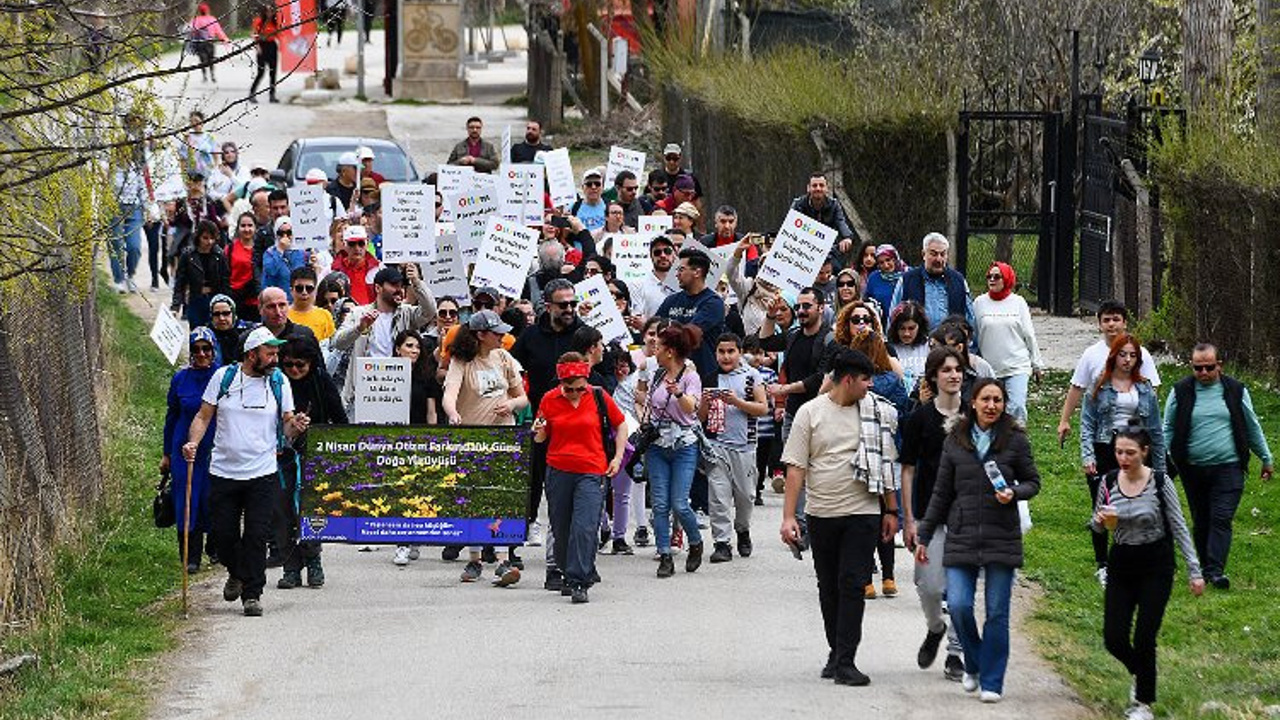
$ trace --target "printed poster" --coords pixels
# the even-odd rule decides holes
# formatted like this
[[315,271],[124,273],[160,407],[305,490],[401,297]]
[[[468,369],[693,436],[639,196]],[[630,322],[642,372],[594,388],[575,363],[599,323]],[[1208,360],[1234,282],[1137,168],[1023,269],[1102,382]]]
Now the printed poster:
[[780,293],[792,303],[798,295],[800,290],[812,284],[837,237],[836,231],[794,210],[790,210],[780,227],[771,252],[766,255],[757,277],[779,288]]
[[526,227],[509,222],[497,217],[489,217],[484,240],[479,252],[471,279],[472,286],[479,287],[489,286],[495,288],[507,297],[517,298],[521,296],[536,253],[539,233]]
[[355,384],[354,422],[358,424],[408,424],[410,416],[410,402],[411,365],[407,358],[389,358],[357,357],[351,359],[350,371],[355,372]]
[[382,261],[387,263],[428,262],[434,258],[436,250],[435,237],[435,187],[430,185],[403,183],[386,183],[380,187],[383,219]]
[[293,238],[293,249],[318,251],[328,249],[330,242],[329,230],[330,222],[328,211],[329,206],[328,195],[321,185],[307,185],[288,188],[289,204],[289,216],[292,222]]

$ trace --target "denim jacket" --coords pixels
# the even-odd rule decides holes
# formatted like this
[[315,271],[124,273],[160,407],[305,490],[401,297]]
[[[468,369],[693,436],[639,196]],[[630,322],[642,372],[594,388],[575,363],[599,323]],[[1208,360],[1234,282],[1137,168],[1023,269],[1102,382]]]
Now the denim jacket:
[[[1096,461],[1094,443],[1108,444],[1111,440],[1117,393],[1109,382],[1099,390],[1096,399],[1091,391],[1086,391],[1082,415],[1080,439],[1082,463],[1086,465]],[[1166,448],[1163,433],[1162,419],[1158,407],[1156,392],[1149,382],[1134,383],[1139,399],[1137,412],[1152,440],[1148,461],[1154,470],[1164,473],[1166,464]]]

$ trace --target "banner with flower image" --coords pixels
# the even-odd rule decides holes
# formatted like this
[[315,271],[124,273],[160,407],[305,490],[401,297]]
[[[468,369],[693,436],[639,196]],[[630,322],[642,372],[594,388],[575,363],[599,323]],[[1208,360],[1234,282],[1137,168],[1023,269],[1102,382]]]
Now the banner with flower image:
[[317,426],[310,427],[302,467],[302,489],[300,495],[301,539],[327,542],[416,544],[515,545],[524,542],[527,530],[525,516],[531,477],[531,430],[520,426]]

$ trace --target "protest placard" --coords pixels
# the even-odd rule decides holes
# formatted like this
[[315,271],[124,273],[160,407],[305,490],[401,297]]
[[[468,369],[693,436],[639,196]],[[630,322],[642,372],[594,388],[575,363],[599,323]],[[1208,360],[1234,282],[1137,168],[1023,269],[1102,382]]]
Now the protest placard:
[[649,254],[650,237],[637,234],[614,233],[605,235],[602,240],[612,239],[612,261],[615,266],[615,277],[626,283],[633,293],[638,290],[639,284],[652,274],[652,264]]
[[637,228],[637,232],[652,239],[652,236],[662,234],[673,227],[673,218],[669,215],[643,215],[638,217]]
[[475,263],[480,246],[484,239],[487,219],[498,212],[498,203],[496,194],[491,190],[477,188],[473,185],[461,192],[445,194],[444,199],[445,208],[449,210],[458,235],[458,242],[464,263]]
[[511,127],[508,123],[504,128],[501,138],[500,159],[500,164],[510,163],[511,159],[512,135]]
[[542,226],[544,217],[543,210],[544,166],[537,164],[504,164],[498,173],[497,192],[499,203],[499,214],[508,221],[530,226]]
[[609,153],[604,182],[604,188],[613,187],[616,176],[621,170],[629,170],[639,179],[644,178],[644,173],[646,154],[641,151],[635,151],[619,146],[612,146]]
[[301,462],[300,539],[326,542],[461,545],[521,545],[526,537],[525,513],[531,480],[531,429],[521,426],[468,427],[464,426],[372,427],[315,425],[307,432],[307,447]]
[[436,253],[426,271],[425,281],[437,299],[448,297],[465,302],[469,301],[470,294],[467,279],[466,265],[462,259],[455,230],[452,223],[436,222]]
[[171,365],[175,363],[183,348],[187,343],[188,335],[183,325],[168,308],[161,306],[158,312],[150,332],[150,337],[160,350]]
[[383,218],[382,261],[388,263],[417,262],[429,262],[436,254],[434,216],[435,187],[430,185],[402,183],[385,183],[380,187]]
[[558,208],[571,206],[577,198],[577,188],[567,148],[559,148],[550,152],[543,153],[544,163],[552,206]]
[[781,295],[793,302],[801,289],[812,284],[837,237],[836,231],[794,210],[790,210],[782,224],[771,252],[766,255],[757,277],[778,287]]
[[724,274],[731,256],[736,248],[736,244],[730,244],[714,248],[707,248],[696,243],[686,247],[696,247],[705,251],[709,257],[711,264],[706,281],[707,286],[714,288]]
[[409,400],[410,396],[411,366],[408,358],[390,358],[360,357],[351,360],[351,370],[356,373],[354,386],[355,392],[354,423],[391,424],[408,424],[410,416]]
[[330,242],[329,230],[330,224],[328,196],[323,187],[318,185],[288,187],[289,215],[292,222],[293,240],[292,248],[300,250],[326,250]]
[[[471,166],[460,166],[441,164],[437,166],[437,189],[445,198],[449,194],[457,194],[464,188],[470,188],[470,179],[476,174]],[[446,203],[439,220],[448,221],[453,221],[451,210]]]
[[507,297],[519,298],[522,294],[531,265],[536,253],[538,238],[538,232],[496,217],[489,217],[483,242],[480,248],[471,279],[471,284],[476,287],[494,287]]
[[602,275],[594,275],[574,285],[575,296],[580,303],[589,303],[591,308],[587,315],[582,317],[584,323],[600,331],[606,343],[620,338],[630,342],[630,335],[624,319],[613,298]]

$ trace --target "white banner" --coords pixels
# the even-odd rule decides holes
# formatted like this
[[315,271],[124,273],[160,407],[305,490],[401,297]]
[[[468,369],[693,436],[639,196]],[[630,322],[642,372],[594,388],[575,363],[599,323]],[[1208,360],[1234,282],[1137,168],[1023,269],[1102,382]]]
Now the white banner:
[[503,164],[498,174],[497,191],[500,215],[508,221],[528,226],[542,226],[544,219],[543,208],[544,166],[537,164]]
[[498,203],[496,194],[491,190],[470,188],[469,191],[444,195],[444,204],[453,219],[463,260],[467,264],[475,262],[481,244],[485,237],[487,219],[498,212]]
[[354,421],[357,425],[363,423],[408,425],[410,417],[411,362],[406,358],[388,358],[356,357],[351,360],[352,369],[356,372],[355,383]]
[[723,275],[737,244],[730,244],[715,248],[705,248],[695,241],[695,247],[702,247],[707,253],[711,261],[711,267],[706,280],[706,285],[714,290]]
[[539,232],[505,221],[497,217],[490,217],[487,222],[484,240],[479,252],[471,278],[471,284],[475,287],[491,286],[507,297],[517,298],[521,296],[537,249]]
[[328,212],[329,204],[328,195],[321,185],[307,185],[288,188],[289,215],[292,222],[293,238],[292,249],[307,250],[327,250],[330,243],[329,229],[330,223]]
[[435,227],[437,232],[435,256],[426,272],[426,283],[437,299],[447,297],[458,299],[464,304],[469,301],[470,294],[467,279],[466,266],[462,259],[455,229],[451,223],[439,222]]
[[663,234],[673,227],[673,219],[671,215],[643,215],[638,218],[637,225],[638,223],[637,232],[648,237],[651,240],[653,236]]
[[617,233],[604,235],[602,240],[612,238],[612,261],[615,266],[615,277],[623,281],[634,295],[639,292],[640,284],[652,274],[652,263],[649,253],[650,237],[634,234]]
[[620,339],[629,344],[631,338],[624,319],[613,298],[602,275],[594,275],[574,285],[575,296],[580,303],[590,303],[591,310],[582,318],[584,323],[599,330],[606,343]]
[[435,219],[434,215],[435,187],[430,185],[405,183],[385,183],[380,187],[383,218],[382,258],[383,263],[428,262],[435,257]]
[[780,228],[771,252],[766,255],[757,277],[778,287],[784,297],[793,303],[801,289],[812,284],[837,237],[836,231],[794,210],[790,210]]
[[150,337],[160,350],[171,365],[175,363],[187,341],[188,336],[185,328],[182,323],[168,308],[161,306],[158,312],[150,332]]
[[632,150],[619,146],[612,146],[609,153],[604,180],[604,188],[613,187],[615,178],[621,170],[630,170],[638,180],[644,177],[644,172],[646,156],[645,152]]
[[547,181],[549,185],[552,207],[559,208],[571,206],[577,198],[577,188],[567,148],[559,148],[552,151],[543,153]]
[[[444,196],[457,193],[470,186],[470,178],[475,176],[474,168],[470,166],[459,166],[440,164],[437,170],[437,189]],[[440,218],[443,221],[452,221],[453,219],[450,209],[446,203]]]

